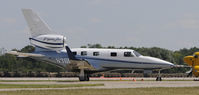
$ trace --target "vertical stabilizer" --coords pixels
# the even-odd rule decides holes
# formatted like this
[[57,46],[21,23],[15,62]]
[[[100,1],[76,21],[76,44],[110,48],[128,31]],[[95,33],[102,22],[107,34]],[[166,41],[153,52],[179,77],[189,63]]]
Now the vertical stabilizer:
[[48,34],[53,34],[52,30],[51,30],[47,24],[38,16],[36,12],[35,12],[31,9],[22,9],[22,11],[24,15],[25,18],[30,30],[32,37],[36,37],[36,36]]

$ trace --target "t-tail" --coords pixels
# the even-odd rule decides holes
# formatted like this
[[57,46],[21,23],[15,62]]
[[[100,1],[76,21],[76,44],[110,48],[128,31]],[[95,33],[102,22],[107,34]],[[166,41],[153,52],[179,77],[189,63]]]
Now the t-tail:
[[36,47],[36,51],[45,51],[43,50],[52,51],[59,51],[65,49],[66,43],[66,37],[65,37],[62,35],[58,35],[52,31],[48,25],[38,16],[38,14],[31,9],[22,9],[22,11],[23,13],[30,30],[30,33],[32,37],[30,39],[30,43]]

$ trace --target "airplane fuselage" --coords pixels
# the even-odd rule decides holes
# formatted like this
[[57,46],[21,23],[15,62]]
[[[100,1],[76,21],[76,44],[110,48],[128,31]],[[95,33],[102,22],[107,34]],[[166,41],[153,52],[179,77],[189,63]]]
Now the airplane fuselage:
[[[88,61],[89,64],[97,70],[101,70],[120,69],[162,69],[170,68],[174,65],[172,63],[155,58],[147,56],[143,56],[136,52],[136,51],[128,49],[101,49],[83,48],[75,48],[73,49],[72,50],[73,54],[79,59]],[[42,61],[45,61],[50,62],[58,66],[65,67],[70,63],[67,53],[65,50],[60,51],[62,52],[50,51],[46,51],[34,52],[36,53],[41,54],[46,56],[42,58],[38,58]]]

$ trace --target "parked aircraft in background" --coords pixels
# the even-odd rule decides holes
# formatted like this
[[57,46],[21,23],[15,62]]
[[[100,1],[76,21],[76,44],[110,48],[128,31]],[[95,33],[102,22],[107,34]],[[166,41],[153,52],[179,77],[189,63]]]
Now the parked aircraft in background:
[[122,69],[124,70],[128,69],[135,70],[144,70],[144,73],[152,73],[152,70],[158,70],[159,72],[156,80],[161,82],[161,78],[160,71],[164,69],[168,69],[173,67],[174,65],[171,63],[157,58],[146,56],[144,56],[140,54],[134,50],[126,49],[104,49],[82,48],[75,48],[71,49],[67,46],[66,42],[66,38],[62,35],[58,35],[54,33],[42,19],[31,9],[22,9],[25,18],[29,27],[30,31],[32,37],[29,38],[31,44],[36,48],[34,52],[32,53],[23,53],[15,51],[11,51],[7,53],[12,54],[19,56],[20,57],[29,57],[37,60],[44,61],[50,64],[53,64],[60,67],[64,68],[68,71],[80,72],[79,79],[81,81],[89,81],[89,75],[93,73],[114,70]]
[[199,52],[196,52],[192,55],[194,56],[188,56],[184,57],[184,62],[188,64],[188,65],[192,67],[191,71],[190,71],[189,75],[193,75],[192,74],[196,77],[198,77],[199,75]]

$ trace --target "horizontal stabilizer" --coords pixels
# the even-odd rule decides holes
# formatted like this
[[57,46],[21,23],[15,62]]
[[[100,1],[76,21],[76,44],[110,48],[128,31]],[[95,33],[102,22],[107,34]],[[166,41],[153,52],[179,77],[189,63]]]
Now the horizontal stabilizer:
[[15,51],[10,51],[6,53],[9,54],[15,55],[19,57],[43,57],[45,55],[39,54],[27,53],[23,53]]

